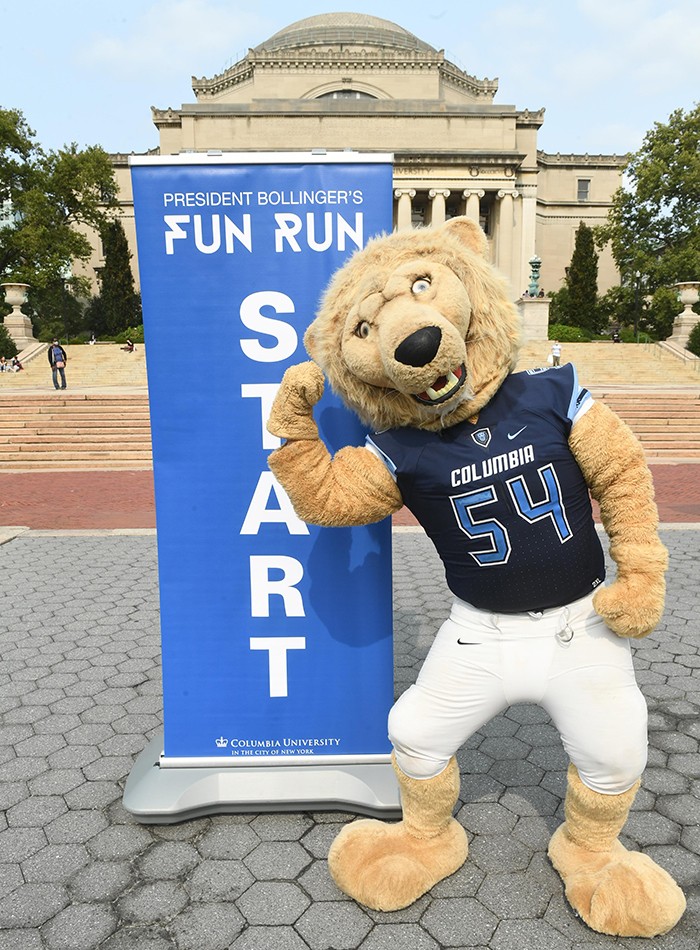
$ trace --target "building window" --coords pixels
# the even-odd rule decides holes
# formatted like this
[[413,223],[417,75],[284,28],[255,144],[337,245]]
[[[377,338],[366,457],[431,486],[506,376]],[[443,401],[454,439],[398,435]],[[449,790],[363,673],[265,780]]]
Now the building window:
[[495,192],[487,192],[480,202],[480,212],[479,223],[486,236],[489,238],[493,237],[493,224],[495,217]]
[[578,179],[577,188],[577,200],[580,202],[584,202],[590,200],[590,186],[591,182],[590,179]]
[[464,212],[463,207],[464,201],[457,197],[452,196],[446,200],[446,207],[445,214],[446,220],[462,215]]
[[359,91],[347,89],[343,89],[321,94],[318,98],[347,99],[375,99],[376,97],[367,93]]
[[428,198],[426,192],[418,192],[416,196],[412,199],[412,205],[411,210],[412,212],[411,223],[413,227],[421,227],[425,225],[428,217],[427,213],[428,207]]

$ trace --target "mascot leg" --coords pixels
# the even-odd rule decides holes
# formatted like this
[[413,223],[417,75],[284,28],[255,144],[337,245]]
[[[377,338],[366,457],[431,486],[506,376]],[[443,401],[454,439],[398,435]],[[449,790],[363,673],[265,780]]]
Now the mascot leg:
[[400,787],[403,818],[399,823],[389,824],[371,819],[363,819],[347,825],[332,844],[329,854],[329,870],[339,888],[363,905],[382,911],[398,910],[411,904],[441,880],[455,872],[466,860],[468,848],[466,833],[452,815],[459,792],[459,769],[453,756],[444,770],[434,778],[417,780],[406,775],[394,764]]
[[686,902],[683,893],[667,872],[654,863],[648,856],[635,852],[628,852],[618,840],[618,836],[629,814],[639,783],[626,792],[615,795],[605,795],[593,791],[583,784],[575,767],[571,764],[568,775],[568,787],[565,802],[565,823],[557,829],[549,845],[549,857],[565,883],[566,897],[573,908],[593,930],[609,935],[651,937],[667,932],[677,923],[684,911]]

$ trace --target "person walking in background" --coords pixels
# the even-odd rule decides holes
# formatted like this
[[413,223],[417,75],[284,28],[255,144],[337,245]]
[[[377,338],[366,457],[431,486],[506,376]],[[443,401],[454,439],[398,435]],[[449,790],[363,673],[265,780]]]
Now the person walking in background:
[[552,365],[556,367],[556,366],[560,366],[561,352],[561,346],[558,340],[554,340],[551,350],[552,360]]
[[[56,390],[60,389],[64,390],[67,388],[66,384],[65,367],[67,360],[65,351],[56,338],[54,339],[48,349],[48,357],[52,372],[53,385]],[[60,388],[58,380],[60,374],[61,383]]]

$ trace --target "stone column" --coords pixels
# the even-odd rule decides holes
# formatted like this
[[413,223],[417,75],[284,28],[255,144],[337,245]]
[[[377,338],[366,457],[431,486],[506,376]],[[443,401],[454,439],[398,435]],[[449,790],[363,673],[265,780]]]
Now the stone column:
[[521,293],[527,282],[528,274],[528,262],[535,256],[536,220],[536,198],[530,193],[531,189],[520,190],[521,226],[519,230],[516,260],[516,282],[514,289],[517,293]]
[[514,190],[501,190],[496,193],[499,200],[498,227],[498,238],[496,264],[499,270],[513,283],[515,276],[513,272],[514,209],[513,202],[518,196],[518,192]]
[[427,193],[432,202],[431,209],[431,217],[430,221],[431,225],[440,225],[446,222],[446,200],[450,194],[450,190],[438,190],[432,189]]
[[480,224],[480,199],[484,197],[486,191],[479,189],[467,189],[463,191],[463,198],[466,199],[466,216]]
[[410,229],[412,225],[412,200],[416,194],[415,189],[396,189],[393,196],[398,200],[396,230]]

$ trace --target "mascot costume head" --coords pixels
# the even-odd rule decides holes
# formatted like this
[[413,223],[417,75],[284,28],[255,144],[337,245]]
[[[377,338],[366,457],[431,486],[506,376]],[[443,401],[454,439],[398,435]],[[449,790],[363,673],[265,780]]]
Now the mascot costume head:
[[[641,447],[625,423],[579,385],[572,365],[514,374],[520,336],[519,319],[506,284],[486,260],[486,239],[469,218],[454,218],[441,227],[396,233],[372,240],[336,273],[304,340],[313,361],[289,368],[282,382],[267,427],[286,442],[270,456],[270,466],[303,520],[328,527],[367,524],[409,506],[436,546],[455,600],[417,679],[392,708],[388,723],[404,818],[396,824],[364,819],[347,825],[330,848],[329,869],[339,887],[364,905],[386,911],[407,907],[467,859],[467,836],[453,816],[461,782],[455,754],[477,729],[512,702],[541,702],[558,728],[570,760],[564,822],[551,838],[548,855],[562,878],[570,904],[592,929],[606,934],[649,937],[669,931],[684,912],[685,897],[670,876],[647,856],[625,850],[618,837],[630,810],[646,760],[646,705],[634,679],[628,639],[646,636],[658,622],[663,608],[667,554],[658,538],[652,482]],[[372,430],[364,447],[347,446],[331,457],[313,420],[313,407],[323,393],[324,375],[341,398]],[[605,584],[604,557],[592,517],[589,493],[597,500],[617,569],[614,581]]]

